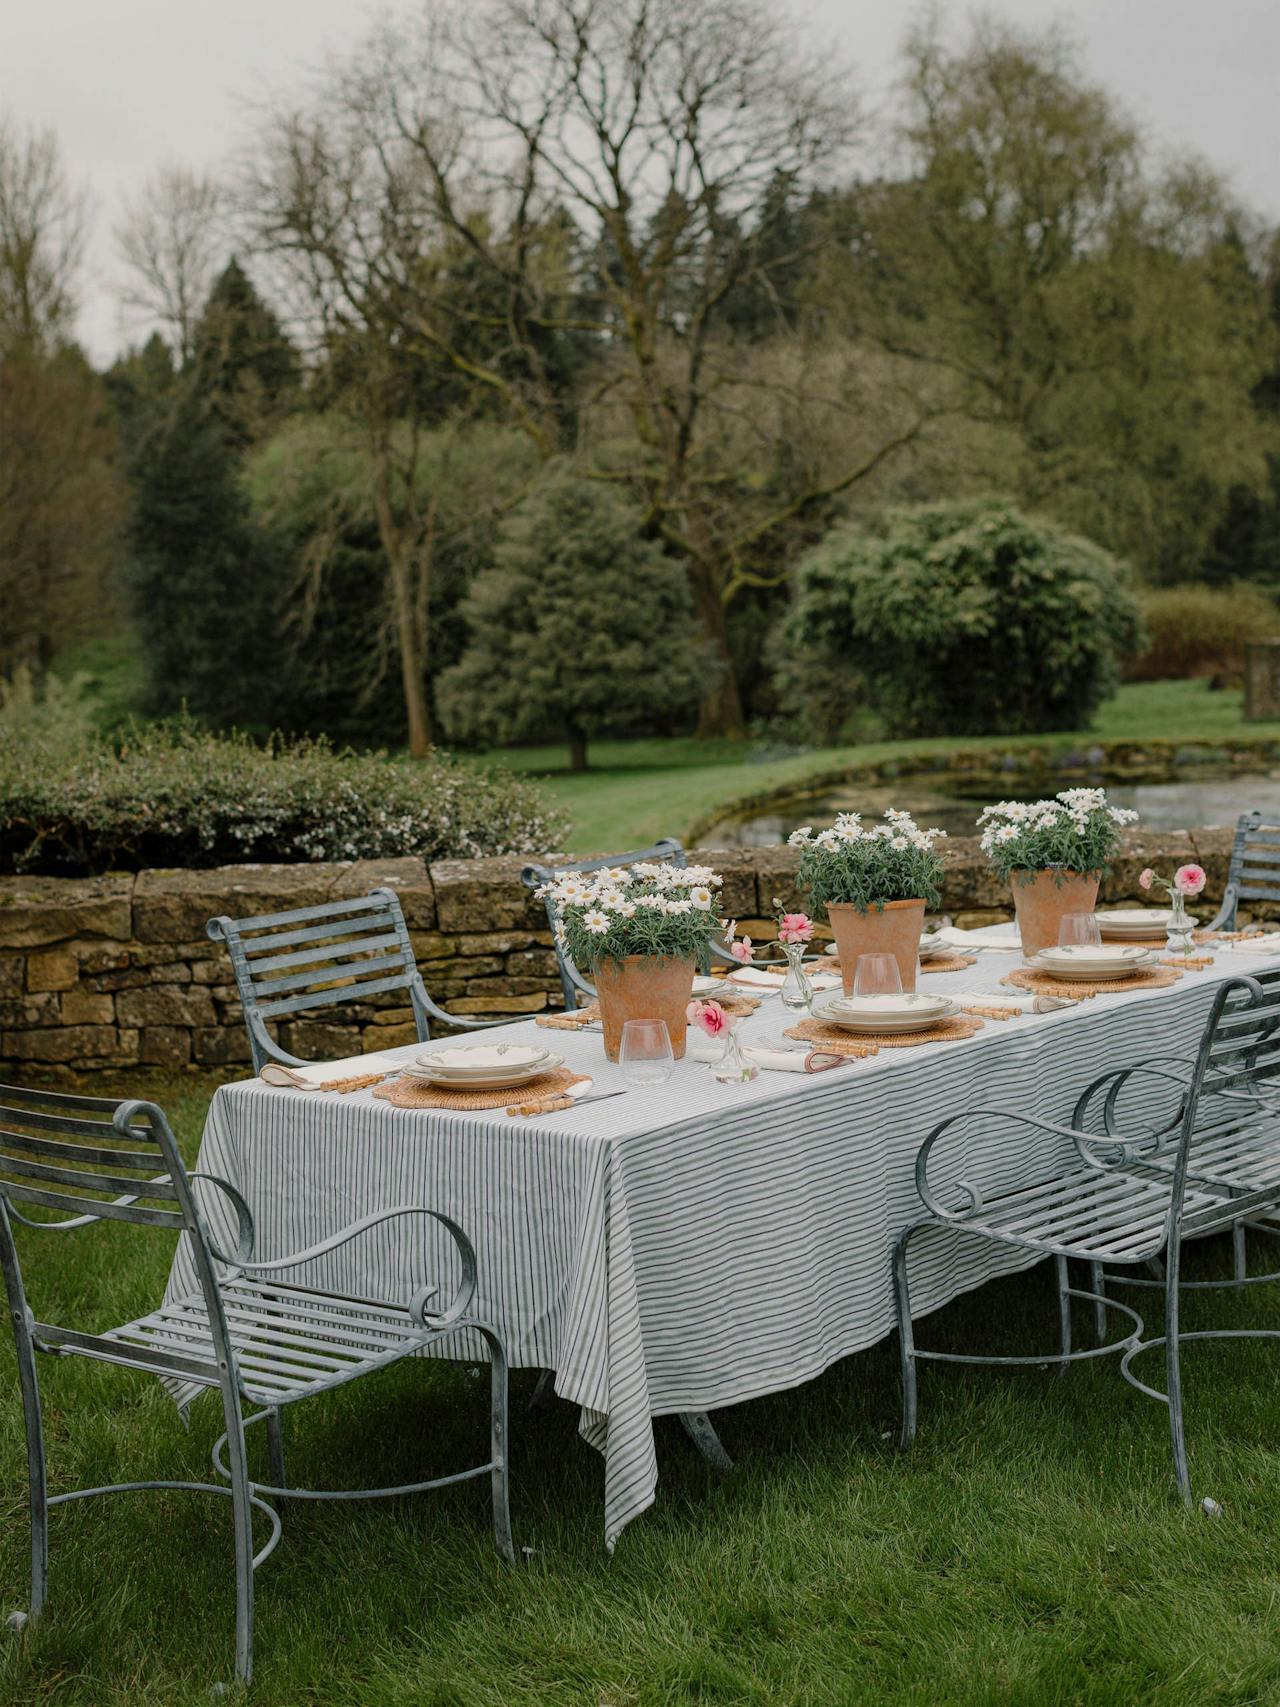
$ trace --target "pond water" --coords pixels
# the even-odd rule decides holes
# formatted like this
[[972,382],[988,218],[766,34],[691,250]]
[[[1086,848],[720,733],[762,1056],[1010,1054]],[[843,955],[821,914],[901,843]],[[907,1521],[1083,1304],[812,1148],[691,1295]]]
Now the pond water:
[[[889,804],[910,811],[923,826],[941,828],[951,836],[975,835],[975,820],[982,807],[997,798],[1031,801],[1081,783],[1079,778],[1002,779],[997,783],[987,782],[978,791],[973,778],[925,774],[905,777],[898,783],[852,784],[810,795],[798,795],[782,804],[743,818],[727,817],[698,837],[704,847],[761,847],[784,842],[792,830],[805,825],[824,826],[840,811],[857,810],[868,816],[879,816]],[[1203,774],[1198,768],[1194,777],[1156,782],[1115,782],[1102,778],[1088,780],[1106,786],[1110,803],[1138,811],[1143,827],[1154,830],[1186,829],[1195,826],[1232,826],[1242,812],[1256,808],[1280,813],[1280,772]]]

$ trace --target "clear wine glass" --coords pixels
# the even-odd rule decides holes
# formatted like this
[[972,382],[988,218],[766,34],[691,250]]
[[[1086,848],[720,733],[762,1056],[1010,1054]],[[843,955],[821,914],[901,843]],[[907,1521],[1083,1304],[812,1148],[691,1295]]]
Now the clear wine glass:
[[1060,921],[1058,944],[1062,949],[1085,949],[1100,947],[1102,939],[1098,919],[1094,913],[1074,912],[1064,914]]
[[864,954],[858,956],[855,967],[854,986],[854,996],[861,997],[902,995],[901,973],[896,957],[891,954]]
[[624,1022],[620,1042],[619,1059],[624,1079],[634,1087],[665,1083],[674,1071],[674,1057],[670,1035],[665,1020],[634,1019]]

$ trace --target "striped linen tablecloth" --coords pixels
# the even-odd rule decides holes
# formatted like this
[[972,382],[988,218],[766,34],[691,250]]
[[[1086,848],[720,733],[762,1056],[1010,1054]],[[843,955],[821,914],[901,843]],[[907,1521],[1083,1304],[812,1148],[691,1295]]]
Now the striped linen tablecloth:
[[[453,1215],[475,1241],[480,1278],[476,1310],[504,1333],[513,1366],[554,1369],[556,1393],[582,1407],[581,1434],[605,1456],[605,1544],[654,1501],[657,1477],[653,1416],[712,1410],[799,1385],[893,1331],[890,1249],[901,1227],[921,1213],[912,1170],[919,1145],[934,1123],[965,1108],[994,1103],[1059,1121],[1069,1117],[1075,1096],[1094,1075],[1148,1053],[1193,1051],[1218,982],[1275,959],[1235,952],[1165,991],[1098,996],[1070,1009],[989,1023],[971,1040],[894,1050],[818,1075],[766,1072],[748,1086],[720,1086],[703,1063],[679,1062],[669,1082],[534,1120],[396,1109],[366,1091],[344,1096],[271,1088],[254,1079],[219,1089],[211,1105],[197,1166],[230,1181],[246,1198],[257,1222],[259,1259],[275,1258],[323,1239],[370,1210],[417,1202]],[[451,1255],[436,1224],[408,1217],[368,1235],[290,1277],[366,1295],[405,1300],[429,1277],[450,1278]],[[947,1230],[919,1238],[913,1251],[913,1298],[921,1315],[1028,1259]],[[970,1129],[963,1172],[988,1191],[1053,1167],[1059,1140]],[[602,1089],[623,1083],[619,1068],[605,1062],[600,1035],[547,1031],[525,1021],[486,1035],[550,1042]],[[930,992],[996,990],[1017,956],[985,952],[972,968],[922,980]],[[791,1020],[773,996],[742,1026],[744,1042],[776,1041]],[[199,1187],[215,1237],[232,1238],[231,1219],[215,1189]],[[192,1290],[196,1277],[183,1243],[173,1266],[167,1297]],[[479,1361],[484,1348],[458,1335],[448,1354]]]

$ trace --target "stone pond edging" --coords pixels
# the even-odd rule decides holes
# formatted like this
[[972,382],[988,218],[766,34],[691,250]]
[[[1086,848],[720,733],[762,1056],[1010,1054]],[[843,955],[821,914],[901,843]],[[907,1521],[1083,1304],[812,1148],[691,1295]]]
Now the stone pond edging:
[[[249,1053],[225,948],[205,935],[205,922],[213,915],[243,916],[358,895],[385,883],[399,892],[424,980],[435,999],[457,1014],[520,1017],[563,1005],[544,911],[519,881],[524,856],[426,863],[415,858],[330,864],[228,866],[209,870],[152,870],[92,878],[0,877],[0,1068],[17,1079],[29,1072],[109,1070],[123,1089],[131,1066],[218,1067],[247,1062]],[[1204,865],[1210,882],[1199,912],[1215,911],[1224,886],[1233,831],[1200,828],[1183,833],[1130,833],[1103,892],[1108,903],[1140,902],[1137,875],[1146,864],[1168,872],[1189,859]],[[757,942],[772,937],[771,898],[796,906],[794,851],[784,846],[728,851],[700,850],[695,857],[723,873],[723,906]],[[302,1018],[283,1024],[279,1041],[301,1056],[337,1056],[413,1040],[411,1011],[393,991],[328,1017]],[[947,842],[943,907],[961,924],[987,923],[1012,916],[1008,893],[989,871],[974,837]]]

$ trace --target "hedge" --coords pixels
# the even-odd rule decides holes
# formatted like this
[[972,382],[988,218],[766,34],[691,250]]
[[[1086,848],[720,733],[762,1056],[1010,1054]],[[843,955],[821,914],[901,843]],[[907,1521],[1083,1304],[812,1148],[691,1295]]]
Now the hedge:
[[247,735],[211,735],[184,718],[134,728],[112,741],[48,704],[0,716],[0,872],[73,875],[158,867],[205,867],[244,862],[336,861],[416,855],[431,860],[557,849],[567,826],[528,783],[501,770],[489,772],[445,755],[413,761],[338,751],[323,740],[253,742]]

